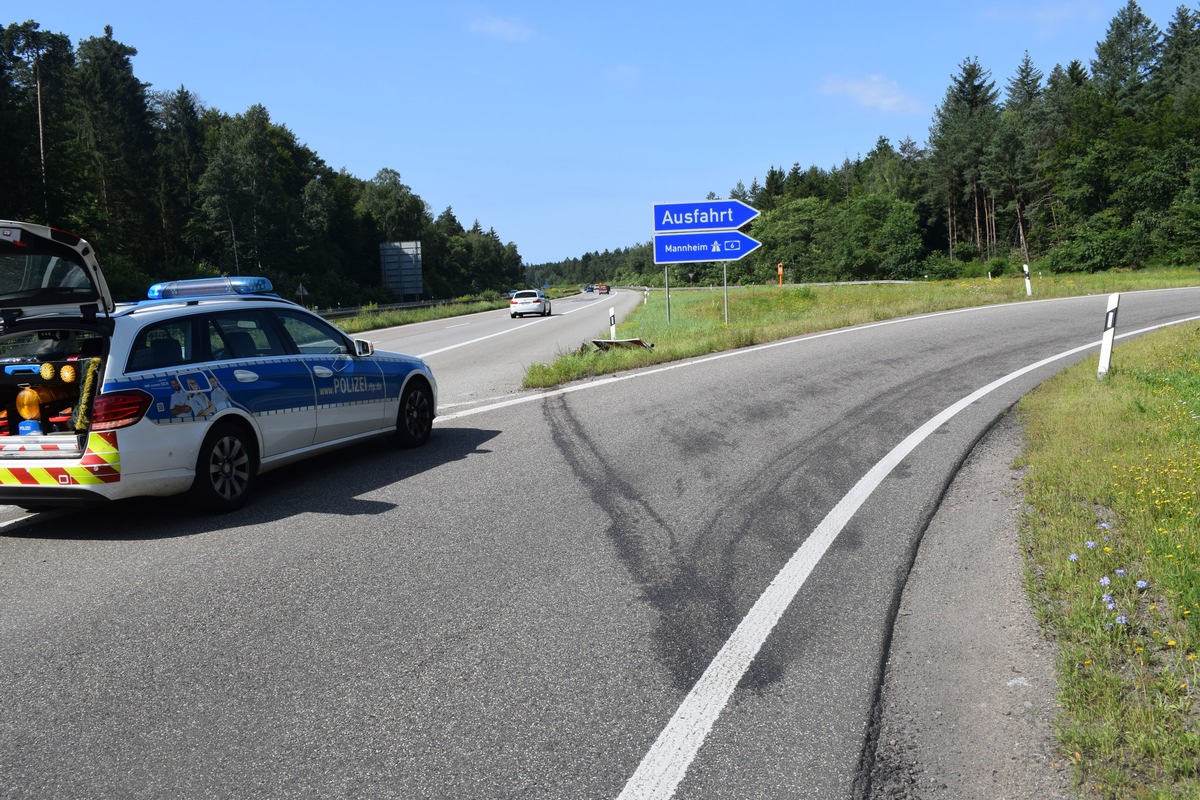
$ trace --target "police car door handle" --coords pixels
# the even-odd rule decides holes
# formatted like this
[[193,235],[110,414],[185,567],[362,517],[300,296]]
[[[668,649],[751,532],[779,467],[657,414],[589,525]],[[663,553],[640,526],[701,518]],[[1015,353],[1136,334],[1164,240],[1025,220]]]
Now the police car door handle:
[[247,383],[256,381],[259,379],[259,375],[252,371],[241,369],[234,369],[234,376],[237,381]]
[[316,376],[323,378],[330,377],[334,374],[332,369],[324,366],[314,366],[313,371]]

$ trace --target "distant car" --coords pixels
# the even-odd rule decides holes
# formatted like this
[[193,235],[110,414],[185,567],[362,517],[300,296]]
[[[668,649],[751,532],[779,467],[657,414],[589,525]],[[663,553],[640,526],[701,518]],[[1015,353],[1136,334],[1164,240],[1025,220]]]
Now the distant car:
[[89,243],[75,235],[36,224],[0,219],[0,503],[37,509],[142,496],[186,495],[200,511],[233,511],[247,501],[258,474],[368,438],[391,435],[402,446],[422,446],[429,438],[436,411],[437,385],[427,363],[416,357],[376,350],[367,340],[354,339],[303,307],[274,295],[266,278],[242,277],[176,281],[152,286],[145,301],[115,303]]
[[551,300],[540,290],[518,290],[513,296],[510,302],[510,316],[514,318],[528,314],[537,314],[545,316],[551,315]]
[[595,286],[593,285],[588,285],[584,288],[586,293],[591,293],[595,291]]
[[610,287],[605,284],[600,284],[596,287],[598,294],[610,294]]

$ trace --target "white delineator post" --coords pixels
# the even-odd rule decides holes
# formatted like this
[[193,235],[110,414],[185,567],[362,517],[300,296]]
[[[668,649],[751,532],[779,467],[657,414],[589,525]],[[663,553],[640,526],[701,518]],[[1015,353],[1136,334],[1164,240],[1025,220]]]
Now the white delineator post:
[[1032,290],[1030,276],[1029,267],[1026,263],[1023,267],[1025,283],[1026,288],[1027,296],[1032,297]]
[[610,340],[615,340],[615,328],[616,324],[615,311],[615,307],[609,309],[610,335]]
[[1120,293],[1114,293],[1109,297],[1104,326],[1097,378],[1102,380],[1109,370],[1114,339]]

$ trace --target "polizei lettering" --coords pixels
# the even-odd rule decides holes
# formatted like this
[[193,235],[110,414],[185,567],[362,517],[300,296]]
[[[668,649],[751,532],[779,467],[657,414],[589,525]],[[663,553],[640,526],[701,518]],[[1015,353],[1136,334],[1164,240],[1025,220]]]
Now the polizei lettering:
[[665,209],[661,222],[661,226],[702,224],[716,227],[720,226],[729,227],[734,226],[735,222],[732,208],[719,209],[695,207],[692,211],[681,211],[674,213],[669,209]]
[[318,391],[321,396],[359,394],[364,392],[379,393],[383,390],[380,381],[370,380],[367,376],[353,375],[347,376],[334,377],[329,386],[319,387]]

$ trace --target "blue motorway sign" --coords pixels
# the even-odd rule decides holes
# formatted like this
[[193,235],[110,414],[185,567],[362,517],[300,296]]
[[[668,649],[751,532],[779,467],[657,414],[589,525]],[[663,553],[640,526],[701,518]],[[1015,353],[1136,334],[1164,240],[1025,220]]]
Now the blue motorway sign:
[[735,230],[687,233],[659,234],[654,237],[655,264],[664,264],[738,260],[761,246],[760,242]]
[[654,233],[662,233],[711,230],[727,230],[739,228],[757,217],[761,212],[738,200],[708,200],[699,202],[654,204]]

